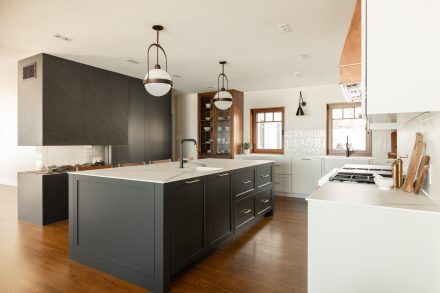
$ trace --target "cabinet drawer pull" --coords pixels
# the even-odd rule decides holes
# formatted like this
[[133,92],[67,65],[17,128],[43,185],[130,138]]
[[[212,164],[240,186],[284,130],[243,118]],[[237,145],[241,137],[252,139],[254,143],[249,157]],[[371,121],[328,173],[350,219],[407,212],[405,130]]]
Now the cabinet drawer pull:
[[240,212],[243,214],[247,214],[252,211],[251,210],[251,209],[246,209]]
[[280,167],[282,165],[278,164],[274,164],[275,167]]
[[191,184],[195,183],[200,182],[200,179],[195,179],[197,180],[188,181],[184,182],[187,184]]
[[270,201],[267,199],[263,199],[259,202],[263,203],[267,203]]
[[312,160],[309,158],[301,158],[301,160]]
[[261,178],[267,178],[271,176],[268,174],[264,175],[261,175]]
[[253,182],[250,180],[246,180],[248,181],[242,181],[242,184],[248,184]]
[[274,182],[274,184],[279,185],[281,183],[279,182]]
[[228,173],[222,173],[224,174],[219,174],[218,177],[222,177],[227,176],[230,174]]

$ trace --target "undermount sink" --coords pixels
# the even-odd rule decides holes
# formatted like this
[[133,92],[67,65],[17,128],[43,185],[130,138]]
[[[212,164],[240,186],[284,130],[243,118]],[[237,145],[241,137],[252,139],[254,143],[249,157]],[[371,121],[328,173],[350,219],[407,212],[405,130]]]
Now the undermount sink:
[[189,167],[188,169],[191,169],[195,171],[204,172],[215,171],[220,170],[223,168],[212,167],[198,166],[194,168]]

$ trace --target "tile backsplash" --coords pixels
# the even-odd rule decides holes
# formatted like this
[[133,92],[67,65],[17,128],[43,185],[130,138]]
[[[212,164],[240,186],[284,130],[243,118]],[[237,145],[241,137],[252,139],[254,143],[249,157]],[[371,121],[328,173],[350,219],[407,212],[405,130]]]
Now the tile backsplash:
[[40,169],[45,166],[57,165],[58,166],[67,164],[71,165],[95,162],[96,161],[105,160],[105,146],[101,145],[94,146],[90,145],[86,145],[84,146],[47,146],[37,147],[36,152],[36,165],[38,169]]
[[325,155],[326,143],[326,134],[325,130],[286,130],[284,135],[285,143],[285,151],[286,155],[295,155],[303,156],[308,155],[312,156],[317,155]]
[[[285,130],[285,151],[286,155],[298,156],[315,156],[326,155],[326,130]],[[391,130],[376,130],[372,132],[372,156],[378,158],[387,158],[388,153],[391,149]]]
[[424,187],[425,192],[429,194],[433,200],[440,204],[440,150],[438,146],[440,145],[440,116],[440,112],[428,113],[423,115],[409,123],[402,129],[398,130],[398,154],[402,156],[408,156],[408,158],[404,159],[404,170],[407,171],[408,162],[413,149],[417,131],[423,133],[425,144],[426,142],[425,154],[430,156],[431,160],[431,165],[430,172],[428,175],[428,179]]

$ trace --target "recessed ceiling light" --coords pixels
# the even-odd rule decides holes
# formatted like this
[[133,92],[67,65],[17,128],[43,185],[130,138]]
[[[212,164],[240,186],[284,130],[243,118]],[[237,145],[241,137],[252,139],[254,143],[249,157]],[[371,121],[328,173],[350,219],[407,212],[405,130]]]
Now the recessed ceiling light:
[[54,37],[64,41],[72,41],[73,39],[60,34],[55,34]]
[[311,59],[312,58],[312,54],[308,53],[305,53],[300,56],[304,59]]
[[283,33],[287,33],[292,31],[292,26],[291,28],[290,24],[286,23],[282,24],[277,25],[277,26],[281,31]]
[[295,77],[299,77],[302,76],[302,72],[294,72],[293,74]]
[[133,59],[126,59],[125,61],[132,64],[139,64],[140,62]]
[[178,74],[173,74],[172,76],[176,78],[182,78],[182,76]]

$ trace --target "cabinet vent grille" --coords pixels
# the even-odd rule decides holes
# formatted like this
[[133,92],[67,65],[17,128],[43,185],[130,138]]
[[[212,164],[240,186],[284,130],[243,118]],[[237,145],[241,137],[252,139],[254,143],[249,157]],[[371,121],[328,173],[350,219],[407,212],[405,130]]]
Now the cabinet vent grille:
[[28,65],[27,65],[23,67],[23,80],[29,79],[32,78],[36,78],[36,62],[33,63]]

